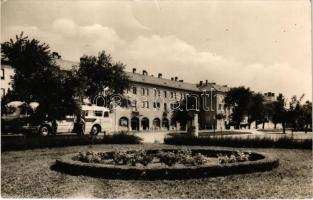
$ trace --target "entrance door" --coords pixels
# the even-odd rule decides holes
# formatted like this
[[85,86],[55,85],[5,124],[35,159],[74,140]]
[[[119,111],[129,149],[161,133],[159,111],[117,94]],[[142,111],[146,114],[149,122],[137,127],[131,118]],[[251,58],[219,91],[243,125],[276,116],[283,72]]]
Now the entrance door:
[[139,118],[137,117],[133,117],[131,120],[131,126],[132,130],[139,130]]
[[169,120],[167,118],[163,118],[162,123],[162,128],[168,130],[169,130]]
[[149,130],[149,119],[145,117],[146,118],[142,118],[141,123],[142,129],[145,130]]

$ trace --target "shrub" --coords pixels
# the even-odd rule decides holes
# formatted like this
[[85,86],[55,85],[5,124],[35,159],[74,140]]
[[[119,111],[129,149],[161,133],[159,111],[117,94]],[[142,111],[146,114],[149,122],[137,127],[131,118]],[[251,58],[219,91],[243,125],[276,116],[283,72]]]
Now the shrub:
[[179,156],[178,156],[173,152],[166,152],[160,151],[157,155],[157,156],[160,160],[161,163],[164,163],[169,166],[173,166],[175,164],[180,160]]
[[208,160],[208,158],[203,155],[199,153],[197,153],[194,157],[194,165],[201,165],[205,164]]
[[124,132],[119,132],[113,135],[98,136],[86,135],[82,136],[72,135],[60,135],[52,136],[54,135],[44,137],[40,136],[1,136],[1,151],[14,150],[20,150],[40,148],[62,147],[67,146],[85,145],[104,144],[140,144],[142,140],[140,137],[134,135],[130,135]]
[[104,135],[103,139],[103,143],[106,144],[140,144],[142,140],[140,137],[133,135],[127,134],[126,132],[120,131],[122,132],[115,133],[111,135]]
[[[156,152],[158,153],[151,154],[146,151],[142,150],[134,151],[124,151],[104,152],[97,153],[90,151],[84,152],[80,152],[74,159],[82,162],[93,163],[104,163],[104,161],[109,159],[113,159],[115,165],[128,165],[135,166],[139,164],[146,166],[153,161],[154,157],[160,160],[158,161],[167,165],[172,166],[179,163],[185,165],[197,166],[206,164],[210,158],[200,153],[193,155],[191,150],[185,149],[186,150],[160,151]],[[248,161],[250,154],[248,153],[240,152],[236,152],[229,155],[219,154],[217,155],[220,164],[239,162]]]
[[239,152],[234,153],[236,154],[226,155],[218,154],[217,156],[220,164],[233,163],[237,162],[241,162],[248,161],[250,157],[250,154],[249,153]]
[[187,135],[173,135],[175,136],[167,137],[163,140],[165,144],[180,145],[192,145],[215,146],[220,146],[237,147],[260,148],[291,148],[308,149],[312,149],[312,140],[310,139],[297,140],[286,137],[282,137],[277,139],[266,137],[244,137],[246,138],[238,137],[227,137],[219,136],[213,137],[215,136],[207,137],[198,137]]
[[78,157],[77,155],[76,159],[83,162],[92,163],[101,163],[102,161],[102,159],[101,154],[95,153],[91,151],[86,151],[88,152],[79,152]]
[[138,163],[143,165],[146,166],[153,160],[153,156],[149,155],[146,151],[141,150],[139,151],[130,152],[122,151],[117,151],[113,153],[112,157],[115,164],[120,165],[130,165],[134,166]]

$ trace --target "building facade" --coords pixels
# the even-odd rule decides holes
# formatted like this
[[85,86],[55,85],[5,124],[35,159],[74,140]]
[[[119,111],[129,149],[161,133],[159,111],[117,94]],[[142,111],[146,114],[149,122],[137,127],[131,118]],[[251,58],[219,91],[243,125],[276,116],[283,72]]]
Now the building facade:
[[[157,76],[151,75],[145,70],[139,73],[135,67],[131,72],[126,72],[130,80],[130,88],[125,91],[123,97],[127,99],[130,103],[125,107],[117,106],[112,109],[111,115],[115,131],[158,131],[179,130],[186,129],[185,125],[181,125],[173,120],[173,110],[177,102],[192,96],[198,96],[200,102],[203,96],[206,111],[199,116],[199,127],[202,129],[225,129],[225,125],[229,122],[230,111],[224,107],[224,99],[226,92],[230,89],[225,85],[221,86],[207,81],[200,81],[198,84],[188,83],[178,79],[178,77],[173,77],[169,79],[163,77],[161,72]],[[3,71],[4,77],[1,81],[1,91],[3,87],[3,94],[5,94],[10,87],[12,75],[14,75],[13,69],[9,66],[4,65],[0,68],[5,70]],[[79,63],[58,59],[57,62],[63,70],[67,70]],[[217,118],[218,115],[223,116],[222,118]],[[92,103],[97,104],[97,99]]]
[[8,90],[12,89],[12,81],[14,74],[14,69],[10,66],[5,64],[1,64],[1,96],[2,98],[6,93],[7,95]]

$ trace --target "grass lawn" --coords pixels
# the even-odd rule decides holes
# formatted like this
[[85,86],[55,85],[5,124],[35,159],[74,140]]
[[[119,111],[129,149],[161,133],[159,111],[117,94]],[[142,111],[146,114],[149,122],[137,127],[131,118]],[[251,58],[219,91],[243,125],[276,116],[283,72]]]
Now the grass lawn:
[[[53,197],[66,198],[70,197],[75,198],[81,197],[90,198],[94,197],[103,198],[313,198],[312,185],[312,150],[278,149],[249,149],[252,151],[270,153],[280,158],[280,166],[272,171],[247,174],[198,179],[178,180],[159,180],[155,181],[131,180],[115,180],[95,178],[84,176],[73,176],[50,170],[50,166],[54,163],[56,158],[68,153],[73,153],[90,149],[96,150],[111,149],[115,148],[122,149],[129,149],[169,147],[169,145],[156,144],[144,145],[95,145],[92,147],[85,146],[65,147],[60,148],[2,152],[1,159],[1,197],[44,197],[49,198]],[[219,149],[232,149],[230,148],[216,147]]]

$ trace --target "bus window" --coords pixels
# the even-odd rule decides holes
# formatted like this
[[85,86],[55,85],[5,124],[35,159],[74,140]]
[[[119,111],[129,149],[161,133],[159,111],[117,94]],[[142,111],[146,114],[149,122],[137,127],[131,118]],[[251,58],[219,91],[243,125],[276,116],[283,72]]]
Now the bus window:
[[104,112],[104,116],[102,117],[109,117],[109,112]]
[[101,111],[94,111],[94,115],[100,117],[101,117],[103,112]]
[[82,112],[84,116],[88,116],[89,111],[87,110]]

